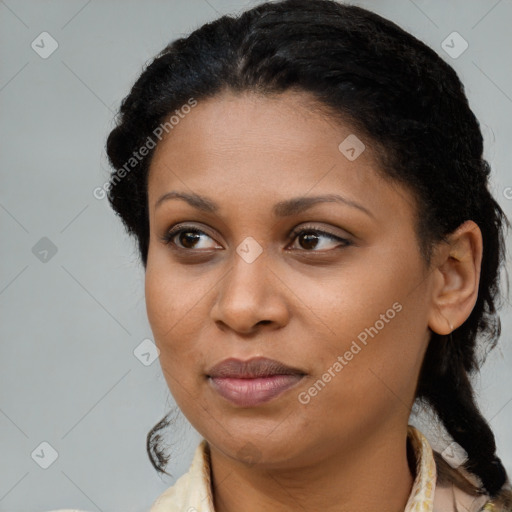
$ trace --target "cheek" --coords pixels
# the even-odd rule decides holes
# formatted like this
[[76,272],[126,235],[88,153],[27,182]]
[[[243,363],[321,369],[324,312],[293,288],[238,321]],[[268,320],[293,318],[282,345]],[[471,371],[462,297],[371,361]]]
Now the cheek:
[[387,261],[387,268],[374,264],[365,264],[360,270],[353,265],[350,272],[342,275],[337,280],[325,281],[316,293],[313,287],[305,293],[315,314],[311,316],[327,335],[316,342],[313,351],[311,347],[305,347],[316,370],[315,375],[301,391],[305,391],[304,400],[311,400],[310,410],[314,408],[313,402],[324,402],[323,406],[331,407],[333,403],[345,404],[349,407],[342,411],[332,411],[334,415],[346,415],[362,408],[381,410],[386,407],[404,407],[411,400],[428,335],[423,287],[414,285],[421,278],[416,263],[412,258],[407,262]]
[[159,358],[163,373],[172,392],[177,385],[175,381],[181,379],[180,372],[188,367],[190,358],[186,351],[187,344],[183,342],[184,338],[181,331],[186,327],[188,319],[182,306],[175,285],[162,273],[157,271],[148,265],[145,280],[145,295],[147,316],[154,337],[154,341],[160,352]]
[[[310,422],[309,428],[324,431],[326,436],[336,438],[340,431],[360,435],[360,430],[375,428],[388,418],[406,415],[412,403],[422,344],[417,343],[405,317],[399,316],[407,313],[403,309],[387,324],[375,333],[374,329],[360,330],[365,336],[348,336],[338,339],[337,348],[324,346],[321,364],[317,365],[318,372],[310,377],[307,383],[297,391],[297,401],[304,417]],[[311,355],[318,360],[318,355]],[[316,421],[323,417],[323,422]]]
[[396,309],[402,309],[401,304],[396,304],[402,295],[391,272],[387,273],[374,266],[361,263],[360,267],[354,265],[349,268],[342,268],[321,279],[314,275],[309,279],[302,279],[300,288],[297,286],[295,291],[305,305],[310,329],[313,328],[323,335],[327,346],[333,347],[341,352],[349,349],[350,341],[359,337],[363,342],[369,335],[366,330],[370,329],[375,333],[375,323],[378,332],[388,330],[390,324],[395,323],[400,314]]
[[168,265],[162,265],[154,262],[155,257],[150,263],[149,258],[145,278],[145,295],[147,316],[157,343],[165,344],[174,339],[183,339],[183,335],[188,331],[192,330],[198,316],[204,307],[200,299],[204,299],[208,289],[207,285],[200,279],[191,281],[186,272],[175,270],[170,270]]
[[338,380],[336,391],[347,398],[356,407],[364,406],[370,415],[388,414],[392,411],[405,413],[412,403],[417,379],[427,340],[426,330],[418,318],[418,314],[410,304],[394,302],[394,307],[384,309],[379,316],[371,315],[367,324],[361,328],[357,335],[345,340],[344,347],[339,352],[343,360],[342,379]]
[[206,301],[205,293],[208,288],[202,282],[196,281],[194,286],[190,286],[190,279],[186,283],[176,281],[177,275],[160,268],[148,259],[148,263],[145,279],[145,291],[147,316],[154,338],[155,343],[160,352],[159,360],[165,378],[171,392],[177,401],[186,401],[187,396],[195,395],[199,383],[198,379],[204,365],[205,357],[199,342],[204,324]]
[[145,275],[145,298],[147,315],[149,323],[156,338],[160,338],[164,326],[169,324],[170,317],[174,316],[175,304],[175,296],[171,287],[167,286],[167,281],[157,265],[153,263],[151,257],[149,257]]

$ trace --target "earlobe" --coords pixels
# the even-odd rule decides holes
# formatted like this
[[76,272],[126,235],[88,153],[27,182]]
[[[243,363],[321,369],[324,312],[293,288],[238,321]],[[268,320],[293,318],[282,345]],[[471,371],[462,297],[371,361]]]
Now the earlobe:
[[469,220],[460,225],[448,238],[447,242],[443,242],[437,254],[434,272],[434,286],[432,287],[431,308],[429,319],[429,328],[436,333],[446,335],[465,322],[471,313],[477,300],[483,247],[481,231],[477,224],[473,221]]

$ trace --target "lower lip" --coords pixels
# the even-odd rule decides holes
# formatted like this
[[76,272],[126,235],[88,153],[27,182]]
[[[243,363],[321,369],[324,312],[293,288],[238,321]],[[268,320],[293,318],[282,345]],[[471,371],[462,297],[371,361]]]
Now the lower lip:
[[269,401],[276,397],[293,386],[302,379],[303,375],[275,375],[271,376],[258,378],[231,378],[221,377],[213,378],[209,377],[210,382],[216,391],[223,397],[236,405],[243,407],[252,407]]

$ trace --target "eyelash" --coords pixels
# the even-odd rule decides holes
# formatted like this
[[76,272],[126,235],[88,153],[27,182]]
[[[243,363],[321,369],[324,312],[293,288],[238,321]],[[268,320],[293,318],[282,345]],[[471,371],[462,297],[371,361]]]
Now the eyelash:
[[[173,249],[186,251],[188,252],[196,250],[192,249],[181,247],[172,241],[177,235],[183,232],[190,232],[198,234],[204,234],[212,239],[208,233],[193,226],[179,225],[170,230],[162,236],[162,240],[165,244],[174,246]],[[330,239],[340,242],[342,246],[336,248],[344,248],[353,244],[347,239],[334,235],[333,234],[314,227],[301,227],[303,228],[298,228],[292,231],[290,235],[292,242],[300,235],[305,233],[325,236]],[[328,252],[335,249],[319,251],[315,250],[299,249],[299,251],[306,252]]]

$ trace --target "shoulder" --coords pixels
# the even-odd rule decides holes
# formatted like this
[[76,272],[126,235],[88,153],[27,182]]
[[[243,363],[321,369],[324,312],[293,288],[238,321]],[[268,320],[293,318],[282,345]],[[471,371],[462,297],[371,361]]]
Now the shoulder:
[[[478,492],[481,485],[476,476],[466,471],[460,465],[457,469],[455,480],[449,477],[455,470],[447,471],[447,465],[438,453],[434,452],[428,440],[421,431],[409,424],[408,439],[413,450],[416,463],[416,475],[410,499],[406,508],[407,512],[423,509],[435,512],[481,512],[485,511],[504,512],[512,512],[512,510],[503,507],[503,503],[498,503],[498,500],[491,501],[489,496]],[[464,485],[455,485],[456,481]]]
[[490,501],[489,496],[484,495],[476,496],[470,494],[453,485],[447,486],[436,485],[434,499],[434,505],[433,512],[480,512],[486,510],[491,510],[497,512],[502,510],[500,509],[489,508]]
[[[506,484],[499,495],[493,499],[487,494],[480,494],[476,495],[453,484],[443,482],[436,485],[434,500],[434,512],[512,512],[512,492],[509,484]],[[457,470],[462,476],[476,488],[480,488],[481,483],[477,477],[460,466]]]

